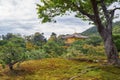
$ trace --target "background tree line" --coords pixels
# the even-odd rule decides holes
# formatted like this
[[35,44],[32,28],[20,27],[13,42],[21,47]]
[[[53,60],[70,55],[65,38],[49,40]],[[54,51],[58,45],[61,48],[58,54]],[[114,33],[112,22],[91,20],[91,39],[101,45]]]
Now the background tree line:
[[[19,34],[7,33],[6,35],[2,35],[1,37],[0,44],[0,62],[5,68],[5,65],[8,65],[11,70],[13,70],[13,66],[14,64],[22,62],[26,60],[35,59],[49,58],[58,57],[69,57],[67,58],[82,56],[80,55],[93,56],[104,56],[104,52],[105,53],[101,37],[96,35],[92,35],[88,38],[90,39],[82,40],[78,40],[71,44],[72,45],[66,46],[65,41],[62,37],[64,35],[60,35],[58,36],[54,33],[52,33],[48,39],[45,38],[44,33],[41,33],[37,32],[32,35],[26,36],[22,36]],[[117,47],[120,53],[120,43],[119,45],[120,39],[120,34],[115,34],[114,37],[115,42]]]

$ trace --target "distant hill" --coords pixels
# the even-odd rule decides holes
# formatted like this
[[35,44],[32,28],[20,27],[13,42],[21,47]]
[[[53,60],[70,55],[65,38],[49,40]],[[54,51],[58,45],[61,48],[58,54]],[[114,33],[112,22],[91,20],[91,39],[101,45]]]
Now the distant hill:
[[[99,34],[96,27],[94,26],[92,27],[81,33],[81,34],[89,36],[94,35],[99,35]],[[120,34],[120,22],[115,22],[113,25],[113,33],[116,34]]]
[[92,35],[98,35],[97,29],[94,25],[94,27],[92,27],[81,33],[83,35],[89,36]]

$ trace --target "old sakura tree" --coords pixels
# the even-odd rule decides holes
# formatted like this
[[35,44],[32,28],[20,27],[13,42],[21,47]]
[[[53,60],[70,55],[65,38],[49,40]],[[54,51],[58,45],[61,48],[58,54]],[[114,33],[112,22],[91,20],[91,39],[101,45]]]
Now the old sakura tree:
[[97,27],[98,31],[104,42],[105,49],[107,57],[109,63],[114,65],[115,64],[119,64],[119,58],[118,54],[117,49],[113,41],[112,34],[112,26],[113,20],[115,16],[115,11],[119,9],[120,9],[119,7],[115,6],[113,8],[109,8],[112,4],[119,3],[119,0],[41,0],[41,3],[37,4],[38,15],[40,19],[41,18],[43,23],[45,22],[49,22],[53,21],[57,22],[54,19],[54,17],[64,15],[67,13],[75,12],[76,13],[75,17],[79,17],[79,18],[87,20],[94,23]]

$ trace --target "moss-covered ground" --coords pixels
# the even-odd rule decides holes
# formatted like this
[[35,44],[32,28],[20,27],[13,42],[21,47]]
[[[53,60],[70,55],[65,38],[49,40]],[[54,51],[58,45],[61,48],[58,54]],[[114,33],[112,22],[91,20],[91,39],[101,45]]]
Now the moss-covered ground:
[[105,64],[105,61],[96,61],[88,60],[84,58],[78,59],[80,58],[75,59],[71,59],[55,58],[50,58],[46,59],[36,60],[31,60],[23,62],[18,66],[20,67],[16,66],[18,65],[14,66],[15,71],[10,71],[7,67],[4,69],[1,68],[3,67],[0,67],[0,80],[120,80],[120,68],[118,67],[114,67],[109,65],[109,66]]

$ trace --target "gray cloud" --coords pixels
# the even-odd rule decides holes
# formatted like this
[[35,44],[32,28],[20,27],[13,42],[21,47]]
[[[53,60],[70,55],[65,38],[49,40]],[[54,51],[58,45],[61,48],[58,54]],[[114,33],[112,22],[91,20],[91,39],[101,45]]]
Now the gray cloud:
[[88,22],[85,22],[77,18],[74,18],[74,13],[70,16],[65,16],[61,17],[63,18],[59,17],[54,18],[57,19],[58,22],[56,23],[49,23],[41,24],[39,19],[37,18],[37,14],[36,7],[35,3],[39,2],[39,0],[0,0],[0,34],[5,34],[9,32],[16,33],[20,33],[24,35],[27,35],[32,34],[36,32],[44,32],[45,34],[45,36],[49,37],[50,33],[53,32],[57,33],[58,34],[65,34],[74,33],[75,31],[77,32],[81,32],[90,27],[90,25],[88,25]]

